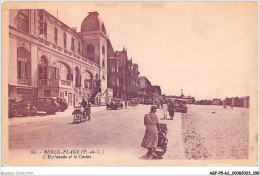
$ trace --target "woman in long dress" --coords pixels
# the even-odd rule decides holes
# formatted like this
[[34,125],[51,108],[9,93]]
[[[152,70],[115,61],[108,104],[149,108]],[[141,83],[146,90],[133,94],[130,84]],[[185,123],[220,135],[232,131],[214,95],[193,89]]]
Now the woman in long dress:
[[163,110],[163,115],[164,119],[167,119],[168,110],[168,106],[166,102],[164,102],[162,106]]
[[156,146],[157,148],[158,140],[158,133],[159,129],[158,118],[156,114],[155,113],[157,108],[156,106],[152,106],[150,112],[144,116],[144,125],[146,126],[146,130],[142,141],[141,146],[148,149],[148,153],[143,157],[146,157],[148,159],[152,156],[156,157],[156,155],[154,152]]
[[173,120],[175,108],[174,106],[174,102],[170,102],[168,108],[169,113],[170,117],[170,120]]

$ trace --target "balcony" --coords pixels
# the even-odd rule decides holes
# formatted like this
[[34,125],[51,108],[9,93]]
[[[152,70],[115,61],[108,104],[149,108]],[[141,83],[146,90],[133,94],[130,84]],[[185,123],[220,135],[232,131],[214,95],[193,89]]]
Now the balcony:
[[60,81],[60,85],[65,86],[71,86],[71,81],[69,80],[58,80]]
[[71,87],[72,84],[71,81],[67,80],[63,80],[51,79],[39,79],[39,87],[44,88],[52,88],[65,87],[69,87],[67,86]]
[[64,53],[64,54],[68,54],[66,55],[71,56],[79,60],[81,60],[81,61],[96,67],[97,67],[98,69],[99,65],[93,62],[90,58],[86,58],[76,54],[76,53],[68,51],[66,48],[63,48],[59,47],[55,42],[55,44],[48,41],[47,40],[40,37],[38,37],[38,41],[43,44],[47,46],[57,50]]
[[95,91],[93,89],[85,88],[83,88],[84,93],[89,94],[93,93]]
[[44,88],[55,88],[59,87],[59,82],[58,81],[60,80],[52,79],[39,79],[39,87]]

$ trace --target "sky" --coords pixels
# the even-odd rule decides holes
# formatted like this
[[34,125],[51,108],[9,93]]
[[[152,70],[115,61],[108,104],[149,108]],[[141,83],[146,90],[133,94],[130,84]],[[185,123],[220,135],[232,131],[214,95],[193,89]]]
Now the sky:
[[133,61],[139,65],[140,76],[145,76],[150,80],[153,85],[160,85],[163,94],[172,95],[180,95],[181,89],[186,96],[193,96],[197,99],[205,99],[220,98],[251,95],[252,90],[255,90],[257,83],[257,21],[257,2],[76,2],[72,4],[64,4],[57,9],[56,7],[45,9],[57,17],[57,10],[59,20],[71,27],[77,27],[79,33],[81,24],[90,11],[98,11],[100,19],[104,22],[110,40],[114,50],[122,50],[123,47],[127,48],[128,57],[133,59]]

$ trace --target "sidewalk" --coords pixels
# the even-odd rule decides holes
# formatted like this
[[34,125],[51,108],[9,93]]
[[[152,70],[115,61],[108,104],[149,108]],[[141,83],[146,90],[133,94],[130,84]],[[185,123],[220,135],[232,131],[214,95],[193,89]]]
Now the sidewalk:
[[[167,136],[168,140],[168,146],[166,154],[162,157],[165,159],[170,159],[181,160],[186,159],[183,145],[182,128],[182,120],[181,113],[175,113],[173,120],[163,120],[162,115],[161,117],[162,111],[163,110],[159,109],[158,110],[159,119],[160,123],[165,123],[167,124],[168,132]],[[168,118],[170,118],[169,115]]]
[[[73,107],[69,107],[68,109],[63,112],[55,112],[57,113],[53,115],[37,116],[21,117],[17,117],[9,118],[9,122],[8,126],[11,127],[23,125],[34,123],[37,123],[49,120],[53,120],[62,118],[70,116],[72,116],[72,113],[74,109]],[[91,113],[93,113],[105,110],[106,108],[106,106],[93,106],[95,107],[91,107]]]

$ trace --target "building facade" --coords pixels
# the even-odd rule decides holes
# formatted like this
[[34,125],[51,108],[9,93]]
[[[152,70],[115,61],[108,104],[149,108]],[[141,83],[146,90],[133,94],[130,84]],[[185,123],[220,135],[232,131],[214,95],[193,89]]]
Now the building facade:
[[[114,55],[111,54],[108,58],[108,87],[112,89],[113,89],[114,96],[112,97],[116,98],[120,98],[124,100],[129,100],[132,98],[138,98],[138,92],[139,88],[138,81],[139,70],[138,69],[138,65],[134,63],[132,63],[132,59],[129,60],[127,55],[127,51],[124,47],[123,50],[114,52]],[[111,51],[113,50],[108,50]]]
[[65,98],[69,105],[78,105],[84,96],[94,103],[99,104],[106,101],[107,97],[104,97],[112,90],[107,90],[107,52],[108,38],[104,24],[99,18],[97,12],[90,12],[87,17],[82,21],[81,30],[79,33],[76,28],[71,28],[56,18],[45,10],[41,9],[19,9],[10,11],[9,20],[9,71],[8,75],[9,93],[9,98],[31,102],[34,97],[56,97]]
[[151,82],[146,77],[142,76],[140,76],[139,79],[139,92],[138,96],[141,102],[144,103],[147,101],[158,101],[159,98],[161,94],[160,89],[161,91],[160,86],[152,86]]
[[218,99],[216,98],[212,100],[212,105],[222,105],[224,103],[220,100],[222,99]]

